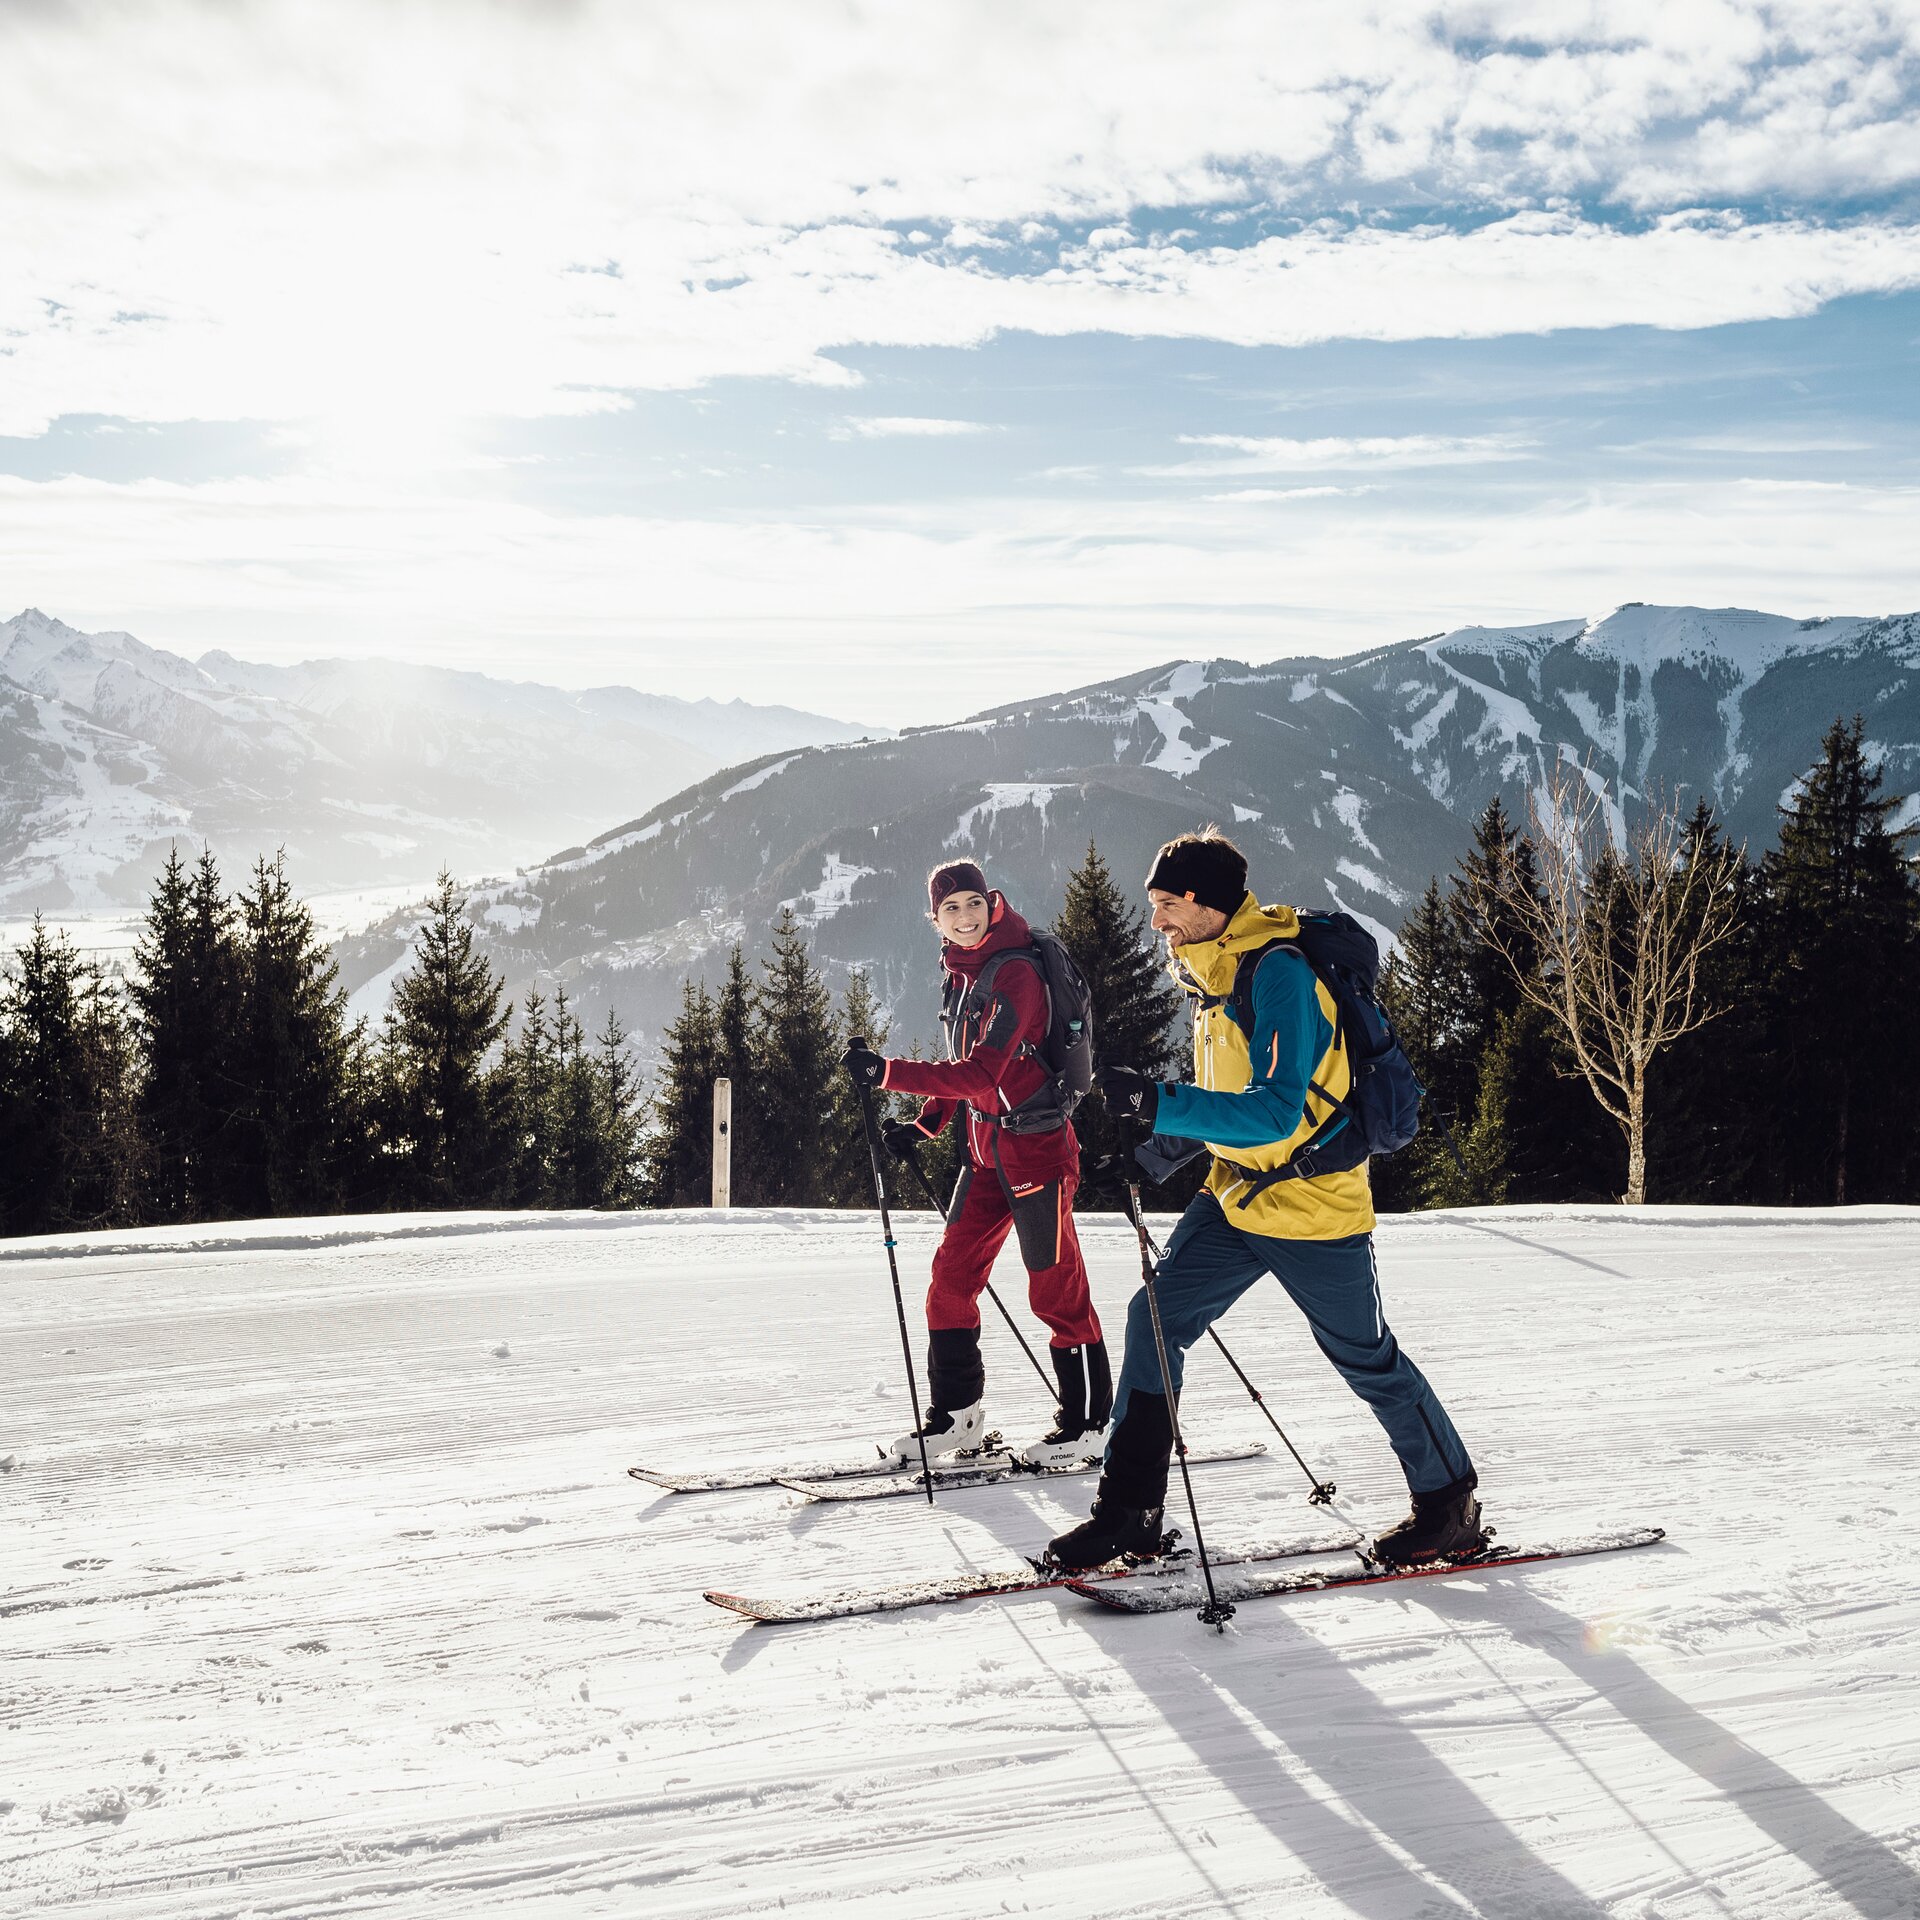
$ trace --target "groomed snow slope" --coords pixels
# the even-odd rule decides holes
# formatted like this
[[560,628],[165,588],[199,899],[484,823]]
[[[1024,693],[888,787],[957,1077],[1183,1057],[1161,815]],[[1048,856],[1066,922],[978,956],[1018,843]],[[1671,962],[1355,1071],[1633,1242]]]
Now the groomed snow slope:
[[[0,1911],[170,1916],[741,1914],[1175,1916],[1677,1920],[1920,1914],[1920,1416],[1915,1210],[1790,1215],[1541,1210],[1396,1219],[1379,1236],[1388,1309],[1478,1452],[1489,1510],[1508,1536],[1636,1521],[1666,1525],[1668,1545],[1598,1560],[1247,1605],[1223,1639],[1184,1615],[1133,1620],[1050,1594],[802,1628],[756,1628],[701,1603],[703,1585],[763,1592],[1014,1561],[1086,1502],[1085,1480],[830,1509],[775,1491],[674,1498],[624,1478],[628,1463],[719,1465],[855,1453],[907,1413],[882,1253],[871,1217],[761,1214],[323,1221],[0,1249]],[[1314,1354],[1275,1287],[1244,1300],[1225,1330],[1303,1444],[1366,1512],[1390,1518],[1403,1504],[1377,1430]],[[1313,1523],[1284,1459],[1199,1473],[1214,1539]],[[1258,1424],[1218,1359],[1199,1354],[1186,1406],[1196,1437],[1249,1436]],[[1087,1231],[1100,1306],[1117,1333],[1134,1266],[1129,1237],[1105,1220]],[[994,1324],[986,1335],[1004,1424],[1038,1420],[1039,1386]],[[925,1214],[902,1223],[904,1269],[923,1275],[932,1232]]]

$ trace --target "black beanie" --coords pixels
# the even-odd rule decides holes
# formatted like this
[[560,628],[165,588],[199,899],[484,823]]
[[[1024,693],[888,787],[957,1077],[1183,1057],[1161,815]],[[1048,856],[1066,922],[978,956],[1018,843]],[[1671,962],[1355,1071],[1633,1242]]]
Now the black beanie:
[[1191,894],[1197,904],[1230,916],[1236,912],[1246,894],[1247,861],[1239,849],[1221,835],[1185,835],[1160,847],[1146,880],[1146,888],[1176,895]]

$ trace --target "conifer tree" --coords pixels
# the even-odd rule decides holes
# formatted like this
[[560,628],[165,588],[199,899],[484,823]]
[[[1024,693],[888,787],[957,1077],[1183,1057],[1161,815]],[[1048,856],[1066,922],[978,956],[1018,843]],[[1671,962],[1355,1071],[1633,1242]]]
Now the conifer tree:
[[1780,843],[1765,856],[1762,870],[1773,959],[1769,988],[1780,1126],[1773,1154],[1773,1178],[1784,1199],[1821,1204],[1903,1197],[1920,1151],[1910,1082],[1918,1051],[1912,967],[1920,948],[1920,892],[1907,847],[1913,830],[1897,831],[1891,823],[1902,797],[1882,793],[1883,775],[1867,761],[1863,718],[1836,720],[1823,737],[1821,756],[1781,807]]
[[1733,935],[1708,952],[1702,968],[1703,989],[1725,1010],[1714,1023],[1675,1041],[1661,1075],[1650,1087],[1648,1121],[1649,1195],[1653,1200],[1702,1204],[1737,1204],[1778,1198],[1766,1188],[1764,1162],[1774,1103],[1772,1050],[1763,985],[1769,963],[1756,909],[1758,872],[1744,857],[1728,859],[1726,837],[1711,803],[1702,796],[1684,826],[1688,865],[1727,863],[1736,900]]
[[0,1228],[11,1235],[131,1223],[138,1217],[138,1156],[132,1056],[122,1009],[97,965],[81,958],[64,933],[50,934],[37,916],[29,943],[18,952],[0,995]]
[[713,998],[704,983],[684,981],[681,1014],[664,1030],[649,1132],[644,1147],[642,1184],[646,1204],[659,1207],[705,1206],[711,1201],[711,1089],[719,1064],[719,1039]]
[[1375,1205],[1384,1212],[1438,1203],[1453,1169],[1459,1134],[1477,1105],[1478,1082],[1459,1043],[1467,987],[1458,922],[1435,878],[1401,927],[1397,946],[1382,966],[1378,997],[1424,1090],[1420,1133],[1402,1152],[1371,1164],[1370,1175]]
[[[848,1075],[836,1068],[831,1075],[831,1117],[827,1134],[828,1180],[825,1204],[844,1207],[871,1205],[874,1199],[870,1151],[858,1094]],[[875,1050],[884,1053],[891,1028],[890,1017],[873,996],[865,970],[854,969],[844,993],[835,1026],[836,1055],[854,1036],[863,1036]],[[924,1207],[925,1198],[910,1172],[889,1167],[883,1155],[890,1195],[903,1208]],[[877,1089],[874,1094],[876,1117],[883,1125],[900,1103]],[[923,1172],[927,1161],[920,1155]]]
[[758,995],[741,945],[737,941],[730,951],[727,972],[714,1001],[715,1043],[714,1076],[727,1078],[731,1083],[730,1190],[733,1205],[761,1204],[763,1162],[769,1151],[778,1151],[778,1124],[766,1109],[756,1052],[756,1022]]
[[207,1220],[219,1214],[224,1180],[219,1141],[233,1104],[222,1066],[239,1019],[240,965],[232,912],[210,851],[204,850],[191,875],[174,848],[149,900],[129,988],[144,1066],[136,1102],[149,1147],[146,1213],[160,1222]]
[[1449,911],[1454,923],[1453,958],[1458,984],[1454,1026],[1440,1076],[1457,1132],[1458,1156],[1437,1136],[1425,1154],[1423,1188],[1427,1204],[1449,1205],[1569,1199],[1619,1191],[1618,1146],[1578,1079],[1563,1036],[1526,989],[1539,978],[1545,959],[1537,929],[1542,891],[1538,854],[1531,838],[1517,832],[1497,794],[1476,821],[1474,843],[1449,882]]
[[630,1070],[622,1057],[622,1036],[617,1018],[611,1014],[597,1051],[589,1049],[584,1028],[570,1008],[563,987],[556,990],[548,1043],[548,1145],[542,1205],[566,1208],[632,1206],[634,1181],[633,1106]]
[[505,1030],[512,1008],[502,1006],[503,984],[476,945],[464,898],[443,870],[426,922],[418,935],[413,964],[394,987],[395,1038],[403,1060],[403,1103],[411,1204],[437,1206],[484,1205],[495,1197],[499,1178],[498,1091],[487,1071],[488,1055]]
[[354,1078],[349,1059],[358,1041],[345,1024],[346,995],[337,986],[337,968],[316,934],[310,910],[292,893],[283,853],[256,861],[251,886],[239,894],[236,954],[239,987],[236,1017],[222,1055],[228,1110],[222,1138],[223,1197],[228,1215],[270,1217],[333,1211],[340,1203],[346,1181],[345,1146],[355,1127],[347,1105]]
[[506,1040],[500,1069],[502,1110],[511,1139],[506,1168],[510,1205],[542,1209],[567,1203],[556,1198],[556,1160],[562,1128],[557,1106],[559,1036],[548,1027],[546,1001],[536,987],[527,995],[518,1035]]
[[[1128,903],[1092,840],[1081,863],[1069,877],[1062,909],[1052,928],[1088,980],[1096,1051],[1101,1061],[1127,1065],[1158,1079],[1172,1076],[1182,1065],[1178,1030],[1179,997],[1167,979],[1144,913]],[[1112,1170],[1097,1172],[1099,1161],[1118,1150],[1119,1139],[1104,1105],[1095,1097],[1083,1102],[1073,1118],[1081,1145],[1081,1184],[1076,1205],[1085,1210],[1123,1207],[1123,1178]]]
[[584,1203],[610,1209],[630,1209],[642,1204],[641,1175],[642,1091],[627,1051],[627,1037],[617,1014],[610,1008],[598,1039],[594,1086],[597,1103],[596,1149],[598,1157],[593,1183],[597,1198]]
[[838,1048],[828,991],[811,961],[806,942],[790,908],[783,908],[773,930],[771,957],[761,962],[765,977],[758,995],[755,1056],[758,1069],[757,1100],[768,1132],[757,1170],[761,1204],[793,1206],[829,1205]]

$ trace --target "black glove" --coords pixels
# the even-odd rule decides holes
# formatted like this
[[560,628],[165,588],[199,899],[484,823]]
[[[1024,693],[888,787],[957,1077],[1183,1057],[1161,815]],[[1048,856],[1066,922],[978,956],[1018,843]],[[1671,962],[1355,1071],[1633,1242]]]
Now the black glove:
[[886,1059],[863,1041],[857,1041],[847,1047],[841,1057],[841,1063],[858,1087],[877,1087],[885,1074]]
[[881,1129],[883,1143],[895,1157],[903,1160],[907,1159],[927,1136],[916,1123],[895,1119],[885,1122]]
[[1158,1083],[1132,1069],[1118,1066],[1105,1066],[1097,1069],[1095,1078],[1109,1111],[1118,1122],[1140,1126],[1151,1133],[1156,1119],[1160,1088]]

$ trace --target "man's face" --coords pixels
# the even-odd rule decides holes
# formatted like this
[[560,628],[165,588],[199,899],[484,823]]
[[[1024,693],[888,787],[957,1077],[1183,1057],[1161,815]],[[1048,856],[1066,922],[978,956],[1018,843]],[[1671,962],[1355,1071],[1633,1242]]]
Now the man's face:
[[962,889],[948,894],[941,902],[934,917],[942,936],[960,948],[969,949],[977,945],[985,938],[991,923],[991,904],[986,896],[976,891]]
[[1198,905],[1189,894],[1176,895],[1157,888],[1148,890],[1152,928],[1165,937],[1170,951],[1186,944],[1217,938],[1227,928],[1229,916],[1214,909]]

